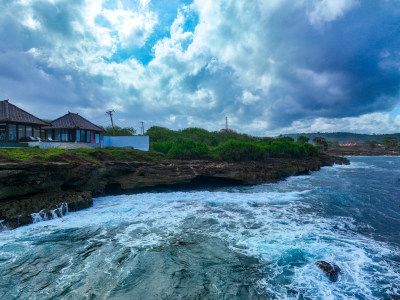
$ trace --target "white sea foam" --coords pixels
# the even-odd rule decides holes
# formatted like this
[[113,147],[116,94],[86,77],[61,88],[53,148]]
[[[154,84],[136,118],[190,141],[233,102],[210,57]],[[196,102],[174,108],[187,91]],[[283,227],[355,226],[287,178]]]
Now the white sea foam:
[[[81,238],[73,252],[60,252],[60,261],[66,261],[60,276],[46,291],[51,295],[51,291],[63,288],[71,282],[82,282],[76,288],[76,293],[86,293],[94,283],[104,296],[111,290],[105,286],[113,287],[133,272],[129,266],[115,266],[121,256],[134,260],[136,254],[143,249],[153,251],[185,235],[210,237],[225,241],[232,251],[260,259],[259,272],[266,275],[254,283],[262,293],[266,291],[280,299],[298,298],[321,299],[382,299],[382,290],[387,290],[389,294],[396,294],[400,285],[397,265],[388,258],[400,254],[398,249],[358,233],[362,229],[369,228],[367,224],[357,223],[353,217],[327,217],[317,213],[306,199],[319,193],[311,183],[312,176],[321,176],[315,173],[309,176],[294,177],[279,183],[247,188],[239,188],[234,192],[219,191],[215,192],[202,191],[192,192],[148,193],[96,198],[93,207],[44,222],[39,222],[7,232],[0,232],[0,259],[11,261],[21,260],[26,254],[37,252],[37,242],[66,231],[70,237],[77,229],[76,238]],[[338,283],[332,283],[313,263],[318,260],[334,261],[342,270]],[[323,169],[331,179],[332,172],[345,172],[349,167],[338,166],[331,169]],[[352,168],[364,168],[370,165],[354,163]],[[107,284],[101,284],[102,276],[108,276]],[[80,253],[85,258],[79,261],[75,254]]]

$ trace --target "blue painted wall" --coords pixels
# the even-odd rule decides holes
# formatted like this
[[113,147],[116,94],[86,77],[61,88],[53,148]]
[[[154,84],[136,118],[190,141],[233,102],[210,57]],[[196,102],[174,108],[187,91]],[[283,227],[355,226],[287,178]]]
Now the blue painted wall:
[[103,136],[101,139],[101,148],[104,148],[108,146],[115,147],[132,147],[139,150],[145,151],[149,151],[149,136]]

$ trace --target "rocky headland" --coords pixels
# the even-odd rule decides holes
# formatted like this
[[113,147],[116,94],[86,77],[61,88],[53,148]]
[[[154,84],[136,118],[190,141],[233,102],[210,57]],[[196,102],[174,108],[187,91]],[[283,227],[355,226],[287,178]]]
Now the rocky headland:
[[348,159],[322,154],[320,156],[298,159],[272,158],[262,162],[236,162],[232,163],[209,160],[178,160],[146,161],[114,161],[108,157],[96,157],[102,163],[92,163],[85,161],[73,161],[69,160],[41,162],[29,161],[16,161],[0,162],[0,227],[4,225],[9,228],[13,228],[32,223],[36,218],[47,219],[63,215],[68,211],[71,212],[90,207],[93,203],[92,197],[155,190],[161,188],[167,188],[192,187],[204,185],[251,185],[274,182],[296,175],[318,170],[323,166],[330,166],[334,164],[349,164]]

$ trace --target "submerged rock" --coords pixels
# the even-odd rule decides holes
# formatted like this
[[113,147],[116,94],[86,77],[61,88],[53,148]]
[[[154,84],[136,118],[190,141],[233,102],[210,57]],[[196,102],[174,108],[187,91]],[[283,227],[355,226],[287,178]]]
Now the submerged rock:
[[332,282],[336,282],[338,280],[338,276],[341,270],[335,263],[329,263],[325,261],[318,261],[314,263],[325,273],[325,274]]

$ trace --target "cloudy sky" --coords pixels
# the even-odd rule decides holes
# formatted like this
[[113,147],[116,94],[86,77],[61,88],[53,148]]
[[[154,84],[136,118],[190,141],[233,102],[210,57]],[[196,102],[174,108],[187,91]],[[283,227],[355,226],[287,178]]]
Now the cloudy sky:
[[0,0],[0,99],[7,99],[41,118],[54,119],[70,111],[77,112],[100,125],[108,125],[106,110],[114,109],[117,125],[138,127],[138,122],[144,120],[147,127],[157,125],[177,129],[189,127],[202,127],[213,131],[225,126],[225,116],[229,117],[230,128],[257,135],[273,135],[281,133],[321,131],[346,131],[370,133],[400,132],[400,0],[394,0],[124,0]]

